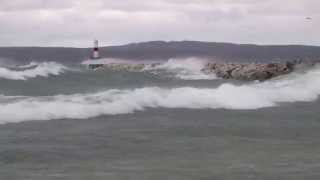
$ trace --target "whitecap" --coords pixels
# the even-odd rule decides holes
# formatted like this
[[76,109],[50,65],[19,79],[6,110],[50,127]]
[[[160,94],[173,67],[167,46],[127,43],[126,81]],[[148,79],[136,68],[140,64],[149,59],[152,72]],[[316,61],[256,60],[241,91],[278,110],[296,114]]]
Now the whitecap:
[[11,97],[1,96],[6,101],[0,101],[0,123],[25,121],[30,120],[40,120],[63,119],[73,118],[74,119],[84,119],[104,115],[111,115],[131,113],[138,111],[143,111],[149,108],[178,108],[201,109],[220,109],[243,110],[253,110],[262,108],[278,106],[282,103],[305,102],[316,101],[320,93],[320,68],[315,68],[303,74],[294,74],[282,77],[271,81],[259,83],[253,83],[242,85],[236,85],[225,83],[216,88],[202,88],[188,87],[172,88],[150,87],[123,90],[117,89],[108,90],[96,93],[83,94],[61,95],[41,97]]
[[0,67],[0,78],[4,79],[15,80],[26,80],[31,78],[40,77],[47,77],[51,75],[58,75],[66,71],[68,68],[61,64],[54,62],[47,62],[39,63],[31,62],[31,63],[27,65],[21,66],[18,68],[27,68],[22,70],[16,69],[12,69],[4,67]]

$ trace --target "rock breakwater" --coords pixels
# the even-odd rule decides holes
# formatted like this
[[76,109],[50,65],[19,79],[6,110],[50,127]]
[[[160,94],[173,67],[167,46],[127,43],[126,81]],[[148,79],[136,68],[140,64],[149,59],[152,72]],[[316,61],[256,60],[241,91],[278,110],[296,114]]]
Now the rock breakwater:
[[[249,81],[256,80],[264,81],[278,76],[288,74],[298,67],[310,67],[315,65],[315,63],[299,62],[295,61],[291,62],[259,63],[237,63],[215,62],[211,62],[206,64],[201,70],[202,73],[209,75],[214,73],[218,77],[226,79],[232,79]],[[115,71],[121,71],[138,72],[145,71],[151,68],[151,69],[161,65],[161,63],[141,63],[137,64],[115,63],[108,64],[97,64],[90,66],[89,64],[89,68],[99,70],[107,69]]]
[[249,80],[265,80],[270,79],[277,76],[287,74],[293,71],[295,66],[295,63],[291,63],[288,62],[284,63],[248,63],[244,64],[238,63],[208,63],[202,70],[204,73],[209,74],[214,73],[219,77],[226,79]]

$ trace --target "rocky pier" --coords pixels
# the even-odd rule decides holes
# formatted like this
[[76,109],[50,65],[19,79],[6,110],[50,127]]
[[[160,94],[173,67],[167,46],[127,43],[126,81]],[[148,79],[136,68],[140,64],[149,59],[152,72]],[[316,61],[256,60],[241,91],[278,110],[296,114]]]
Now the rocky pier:
[[289,62],[281,63],[223,63],[225,62],[220,63],[216,62],[217,63],[208,63],[202,70],[204,73],[209,74],[215,73],[218,77],[226,79],[247,80],[259,80],[261,81],[273,78],[282,75],[287,74],[293,71],[295,67],[296,63]]
[[[258,80],[261,81],[267,80],[278,76],[288,74],[299,67],[311,67],[315,65],[315,63],[305,62],[298,62],[294,61],[292,62],[286,62],[264,63],[237,63],[217,62],[213,62],[207,63],[201,71],[206,74],[216,74],[218,77],[226,79],[232,79],[248,81]],[[110,69],[116,71],[122,71],[139,72],[144,71],[146,67],[155,67],[161,64],[161,63],[146,64],[142,63],[138,64],[112,63],[110,64],[95,65],[90,69]]]

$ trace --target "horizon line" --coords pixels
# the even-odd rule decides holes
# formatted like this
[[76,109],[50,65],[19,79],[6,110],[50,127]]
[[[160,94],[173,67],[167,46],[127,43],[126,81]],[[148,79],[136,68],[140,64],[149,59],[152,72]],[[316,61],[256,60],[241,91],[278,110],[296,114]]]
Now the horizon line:
[[[117,47],[125,46],[130,45],[137,44],[152,43],[156,42],[167,43],[176,43],[189,42],[208,43],[224,44],[237,45],[257,46],[267,46],[265,47],[272,46],[297,46],[316,47],[320,47],[320,45],[296,43],[290,43],[292,44],[286,43],[277,43],[273,44],[263,43],[241,43],[231,42],[213,41],[209,41],[189,40],[184,40],[178,41],[174,40],[170,41],[162,40],[153,40],[151,41],[146,41],[134,42],[126,43],[119,45],[114,45],[100,46],[100,48]],[[54,46],[56,45],[50,46],[44,46],[32,45],[12,46],[1,46],[0,44],[0,48],[67,48],[82,49],[86,49],[94,47],[92,46],[86,47],[66,46]]]

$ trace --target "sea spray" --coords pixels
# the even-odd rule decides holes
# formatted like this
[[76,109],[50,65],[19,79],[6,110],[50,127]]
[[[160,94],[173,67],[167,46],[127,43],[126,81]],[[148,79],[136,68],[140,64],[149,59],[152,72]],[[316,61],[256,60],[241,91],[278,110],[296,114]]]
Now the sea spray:
[[205,74],[202,70],[208,62],[206,60],[197,58],[175,59],[170,59],[166,61],[132,61],[119,59],[115,59],[109,58],[111,59],[88,60],[81,63],[87,66],[90,64],[95,65],[99,64],[104,66],[96,66],[100,69],[108,69],[116,71],[142,72],[148,72],[154,74],[171,77],[184,80],[212,80],[218,78],[213,74]]
[[320,68],[315,68],[303,74],[296,73],[273,80],[260,83],[250,83],[242,85],[236,85],[225,83],[216,88],[206,88],[186,87],[172,88],[150,87],[123,90],[117,89],[107,90],[95,93],[79,94],[49,96],[39,97],[10,97],[2,96],[2,99],[6,99],[6,102],[0,101],[0,123],[11,122],[17,122],[29,120],[40,120],[63,119],[69,118],[82,119],[104,115],[111,115],[131,113],[138,111],[142,111],[148,108],[178,108],[201,109],[212,109],[251,110],[268,107],[279,106],[279,103],[302,102],[316,101],[320,93]]
[[154,72],[158,70],[161,70],[172,73],[176,78],[186,80],[210,80],[217,79],[217,77],[213,74],[206,74],[202,72],[202,70],[205,66],[207,62],[206,60],[197,58],[189,58],[185,59],[170,59],[167,61],[163,63],[161,63],[152,67],[147,68],[145,69]]
[[0,78],[4,79],[15,80],[26,80],[31,78],[40,77],[47,77],[50,75],[58,75],[64,72],[68,69],[67,67],[61,64],[54,62],[45,62],[39,63],[31,62],[30,64],[21,66],[18,66],[15,68],[0,67]]

